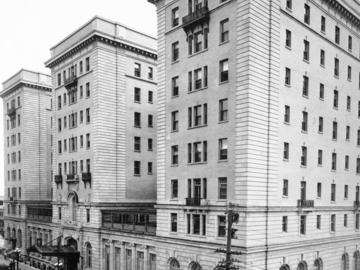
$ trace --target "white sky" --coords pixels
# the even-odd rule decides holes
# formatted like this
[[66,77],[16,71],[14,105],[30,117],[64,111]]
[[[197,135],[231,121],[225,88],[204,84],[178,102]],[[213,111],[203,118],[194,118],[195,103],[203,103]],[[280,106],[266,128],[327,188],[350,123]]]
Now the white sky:
[[[110,19],[151,35],[156,36],[156,13],[155,6],[147,2],[147,0],[63,0],[59,1],[51,0],[0,0],[0,82],[3,82],[22,68],[48,73],[51,71],[44,67],[44,62],[50,58],[50,48],[69,34],[97,15]],[[4,141],[3,134],[2,99],[0,105],[0,195],[3,195],[4,171],[4,158],[3,149]]]

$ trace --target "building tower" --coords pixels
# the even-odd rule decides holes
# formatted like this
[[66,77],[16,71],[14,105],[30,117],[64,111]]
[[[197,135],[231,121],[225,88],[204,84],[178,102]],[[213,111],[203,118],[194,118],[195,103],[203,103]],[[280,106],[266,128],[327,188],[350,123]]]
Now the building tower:
[[[115,255],[120,257],[120,251],[114,249],[116,245],[123,247],[122,254],[135,262],[135,257],[138,253],[134,240],[124,241],[124,237],[129,237],[130,232],[154,235],[156,223],[155,213],[153,206],[156,200],[155,146],[156,136],[155,128],[156,106],[156,39],[117,23],[98,17],[94,18],[50,49],[52,58],[45,63],[51,69],[53,88],[53,150],[54,156],[53,169],[54,173],[53,222],[57,227],[56,236],[62,236],[64,244],[71,245],[81,252],[82,260],[80,264],[83,268],[101,269],[115,269]],[[143,261],[152,258],[150,254],[151,246],[142,255]],[[118,235],[119,241],[112,235]]]
[[213,251],[226,245],[226,210],[231,209],[239,214],[239,222],[234,225],[233,250],[243,253],[235,256],[236,265],[242,269],[320,269],[360,269],[359,230],[360,119],[360,5],[358,0],[305,1],[283,0],[260,1],[254,0],[149,0],[157,6],[158,26],[157,215],[157,236],[162,239],[171,239],[171,243],[160,243],[157,247],[158,269],[213,269],[224,255]]
[[[51,221],[51,149],[50,145],[51,105],[51,77],[45,74],[22,69],[3,83],[3,90],[0,94],[4,105],[4,175],[5,192],[4,201],[4,221],[5,235],[7,248],[21,248],[23,252],[31,243],[35,243],[35,239],[41,238],[46,241],[50,237],[51,229],[45,224]],[[34,235],[30,236],[29,229],[34,230]],[[37,221],[45,222],[40,226]]]

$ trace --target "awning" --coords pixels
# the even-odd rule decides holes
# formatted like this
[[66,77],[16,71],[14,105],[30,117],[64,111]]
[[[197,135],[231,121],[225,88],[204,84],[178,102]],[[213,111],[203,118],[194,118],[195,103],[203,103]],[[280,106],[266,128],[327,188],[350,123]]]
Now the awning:
[[80,252],[74,249],[74,247],[70,246],[59,246],[61,247],[55,246],[42,246],[34,245],[27,249],[27,252],[33,252],[41,254],[43,256],[63,257],[70,257],[75,256],[73,257],[78,257],[80,256]]

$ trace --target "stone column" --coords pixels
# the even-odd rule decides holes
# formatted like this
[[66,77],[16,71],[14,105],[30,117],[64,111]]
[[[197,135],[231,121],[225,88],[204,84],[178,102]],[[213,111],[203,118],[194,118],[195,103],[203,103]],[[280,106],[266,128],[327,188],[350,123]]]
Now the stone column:
[[134,244],[131,245],[132,249],[131,247],[132,253],[132,269],[135,270],[136,268],[136,245]]
[[120,258],[121,269],[126,269],[126,249],[125,242],[122,242],[121,245],[121,260]]
[[149,268],[149,249],[147,245],[146,244],[144,251],[144,270],[148,270]]
[[113,239],[110,244],[110,256],[109,265],[110,269],[115,269],[115,242]]

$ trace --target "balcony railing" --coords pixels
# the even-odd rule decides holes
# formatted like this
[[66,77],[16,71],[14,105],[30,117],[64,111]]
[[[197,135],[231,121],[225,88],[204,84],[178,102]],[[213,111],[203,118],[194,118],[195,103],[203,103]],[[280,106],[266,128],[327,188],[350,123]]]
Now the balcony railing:
[[360,208],[360,201],[359,200],[355,200],[354,203],[354,208],[356,209]]
[[205,6],[200,8],[199,8],[194,11],[186,16],[183,17],[182,20],[183,27],[185,31],[190,27],[194,25],[195,24],[210,20],[209,19],[209,10],[207,6]]
[[64,84],[65,88],[69,90],[70,89],[77,86],[78,79],[76,75],[77,74],[72,74],[69,78],[67,78],[64,80]]
[[62,183],[63,179],[62,175],[55,175],[55,178],[54,179],[56,184],[61,183]]
[[299,200],[298,201],[297,207],[298,206],[300,208],[313,208],[314,206],[314,200],[305,200],[301,199]]
[[10,107],[7,111],[7,115],[10,117],[12,117],[16,115],[16,108],[14,107]]
[[82,181],[85,182],[91,182],[91,173],[89,172],[85,172],[83,173],[82,174]]
[[186,206],[200,206],[201,204],[201,198],[186,198]]

